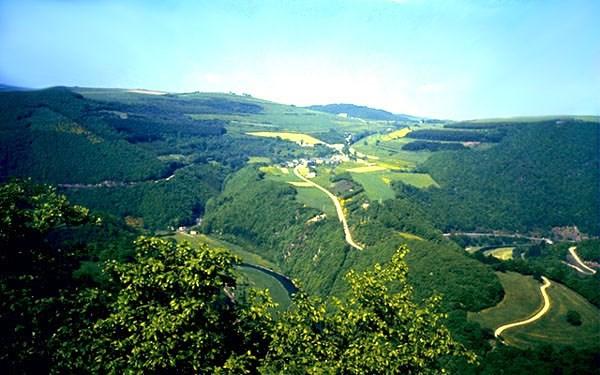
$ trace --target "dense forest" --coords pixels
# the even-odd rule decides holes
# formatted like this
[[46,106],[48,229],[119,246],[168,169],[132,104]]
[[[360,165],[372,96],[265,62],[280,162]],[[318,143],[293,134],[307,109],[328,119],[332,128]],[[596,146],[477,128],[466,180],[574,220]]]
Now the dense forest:
[[418,168],[429,173],[442,187],[421,190],[398,184],[397,188],[398,194],[410,196],[428,208],[431,220],[444,230],[484,230],[503,229],[521,231],[548,231],[551,227],[576,225],[586,233],[600,234],[600,186],[600,155],[597,148],[600,143],[600,127],[594,123],[578,121],[565,121],[558,124],[553,121],[536,123],[524,123],[507,128],[507,134],[499,144],[486,150],[467,150],[463,152],[447,152],[435,154]]

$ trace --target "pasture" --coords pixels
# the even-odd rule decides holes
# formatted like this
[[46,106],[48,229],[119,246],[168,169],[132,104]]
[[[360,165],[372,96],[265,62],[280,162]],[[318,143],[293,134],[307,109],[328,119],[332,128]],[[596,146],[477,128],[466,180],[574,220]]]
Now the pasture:
[[368,197],[373,200],[382,200],[394,198],[395,193],[391,185],[393,181],[399,181],[420,188],[425,188],[431,186],[438,186],[436,182],[427,174],[415,173],[402,173],[390,171],[384,172],[360,173],[351,173],[353,179],[362,185]]
[[391,139],[386,138],[386,135],[376,134],[360,140],[352,145],[353,149],[362,154],[368,155],[372,157],[369,161],[375,161],[386,162],[393,165],[397,165],[406,169],[410,169],[423,162],[428,159],[431,154],[429,151],[410,151],[402,150],[402,146],[415,140],[404,137]]
[[484,251],[484,255],[487,256],[492,256],[498,259],[503,260],[508,260],[513,259],[513,253],[514,247],[499,247],[501,248],[497,248],[489,250]]
[[333,114],[298,107],[279,104],[246,96],[219,94],[208,94],[197,93],[188,95],[192,98],[217,97],[245,103],[257,104],[262,107],[262,111],[258,113],[240,114],[189,114],[190,118],[201,120],[211,120],[216,119],[228,121],[227,130],[233,134],[242,134],[255,131],[274,131],[304,133],[320,139],[324,137],[331,136],[330,129],[335,129],[335,142],[329,141],[329,143],[343,143],[343,134],[347,132],[356,133],[370,129],[379,130],[386,129],[387,124],[375,121],[365,121],[361,119],[340,117]]
[[300,145],[311,146],[318,144],[325,144],[322,141],[310,135],[301,133],[283,132],[278,132],[263,131],[259,132],[248,132],[245,134],[249,135],[261,137],[276,138],[281,138],[281,139],[294,142]]
[[[529,276],[524,276],[514,272],[508,272],[504,273],[498,272],[496,274],[499,278],[505,292],[504,297],[501,302],[494,306],[475,313],[469,311],[468,316],[469,320],[475,321],[483,327],[494,330],[500,326],[508,323],[522,320],[531,316],[541,308],[543,302],[540,290],[541,283]],[[507,337],[512,333],[509,329],[503,334]],[[523,327],[514,328],[515,331]]]
[[[552,280],[552,285],[547,289],[550,300],[550,310],[538,320],[528,325],[507,329],[502,335],[506,343],[523,348],[535,345],[549,344],[558,345],[576,345],[583,348],[598,348],[598,334],[600,330],[600,311],[581,296],[563,285]],[[542,305],[542,299],[539,287],[542,284],[530,277],[511,272],[497,274],[500,279],[506,294],[502,301],[496,306],[474,313],[468,313],[468,318],[480,324],[484,327],[494,330],[500,326],[509,323],[525,319],[536,313]],[[569,310],[574,310],[581,315],[582,324],[578,327],[566,322],[566,315]]]
[[263,164],[261,163],[267,164],[271,163],[271,159],[267,157],[254,156],[250,156],[248,160],[248,164]]
[[[336,217],[335,207],[329,198],[322,192],[315,187],[311,187],[308,183],[297,178],[288,168],[284,168],[273,166],[263,166],[258,169],[265,173],[265,177],[266,179],[280,183],[285,183],[294,187],[297,193],[295,197],[296,200],[308,207],[314,208],[324,213],[329,217]],[[306,173],[306,171],[302,171],[301,172]]]
[[[576,346],[583,348],[600,348],[599,336],[600,332],[600,310],[587,301],[580,295],[561,284],[552,281],[552,285],[548,290],[549,297],[551,302],[551,307],[547,314],[535,322],[529,325],[506,331],[506,338],[511,344],[522,347],[526,347],[530,345],[548,344]],[[569,310],[574,310],[580,314],[582,323],[580,326],[575,326],[566,321],[566,315]]]
[[405,137],[405,136],[411,132],[411,128],[403,128],[383,135],[381,139],[385,141],[390,141],[396,139]]

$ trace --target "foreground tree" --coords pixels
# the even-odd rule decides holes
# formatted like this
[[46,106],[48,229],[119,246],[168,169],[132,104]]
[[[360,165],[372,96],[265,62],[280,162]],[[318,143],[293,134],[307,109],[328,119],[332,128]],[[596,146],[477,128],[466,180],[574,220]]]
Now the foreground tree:
[[386,266],[376,265],[373,269],[363,273],[350,272],[347,277],[351,285],[351,294],[345,302],[334,298],[330,304],[302,294],[296,297],[290,310],[274,321],[272,314],[274,305],[265,292],[251,292],[248,299],[235,287],[234,266],[236,259],[228,252],[203,246],[195,248],[186,243],[178,244],[163,239],[142,237],[136,243],[138,251],[134,262],[126,264],[111,262],[107,267],[119,285],[117,296],[109,307],[109,314],[81,332],[79,338],[63,340],[80,344],[63,346],[59,353],[62,369],[117,373],[126,372],[154,372],[175,371],[185,373],[324,373],[332,374],[353,373],[443,373],[442,361],[445,357],[457,355],[473,359],[473,355],[453,340],[441,321],[444,315],[436,311],[439,298],[433,298],[422,306],[413,301],[412,289],[407,283],[407,266],[403,259],[408,250],[402,247]]
[[6,368],[16,373],[27,372],[36,372],[47,368],[50,355],[47,345],[47,341],[57,327],[62,324],[63,302],[62,296],[74,288],[72,281],[72,273],[79,265],[78,252],[52,240],[52,235],[58,231],[83,224],[90,219],[87,208],[70,205],[65,197],[57,193],[55,189],[42,185],[35,185],[28,181],[15,181],[0,185],[0,326],[2,330],[0,337],[0,368]]
[[209,248],[205,244],[194,248],[188,243],[176,243],[165,239],[140,237],[136,242],[137,252],[133,263],[108,262],[107,269],[118,286],[118,292],[109,307],[109,314],[81,332],[73,341],[84,345],[66,345],[61,348],[59,366],[62,370],[77,371],[85,370],[97,373],[152,372],[211,373],[220,372],[244,373],[256,368],[259,360],[265,356],[272,323],[270,310],[275,307],[265,290],[244,295],[235,290],[236,284],[233,265],[237,259],[227,251]]
[[351,294],[345,302],[335,298],[330,306],[317,299],[301,295],[295,299],[294,307],[277,322],[273,333],[269,351],[262,368],[263,372],[294,374],[340,374],[391,373],[416,374],[445,372],[441,362],[447,356],[465,356],[471,361],[475,361],[474,355],[452,339],[449,332],[442,324],[441,319],[445,316],[438,312],[439,297],[434,297],[421,306],[413,301],[412,289],[407,280],[408,268],[403,259],[409,249],[401,247],[386,266],[375,265],[373,269],[363,273],[349,272],[346,277],[351,286]]
[[363,273],[351,272],[346,276],[352,289],[344,301],[335,298],[328,302],[300,293],[288,311],[274,317],[274,305],[266,291],[245,290],[236,286],[234,265],[239,260],[227,251],[156,238],[141,237],[135,242],[136,254],[130,262],[109,261],[105,268],[107,283],[84,286],[72,278],[72,273],[79,266],[80,254],[53,239],[54,232],[90,221],[87,209],[71,205],[53,189],[21,182],[0,185],[0,322],[3,332],[1,336],[0,367],[18,373],[121,373],[144,372],[217,373],[325,373],[329,374],[362,373],[439,373],[445,356],[465,356],[473,361],[473,356],[453,340],[441,321],[443,315],[438,312],[438,298],[432,298],[424,304],[414,303],[412,289],[407,281],[407,266],[403,259],[408,250],[402,247],[386,266],[378,265]]

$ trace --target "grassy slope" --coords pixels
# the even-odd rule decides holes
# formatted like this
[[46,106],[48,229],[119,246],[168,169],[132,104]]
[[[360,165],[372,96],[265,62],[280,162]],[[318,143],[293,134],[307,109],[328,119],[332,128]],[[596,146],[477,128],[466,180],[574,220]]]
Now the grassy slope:
[[[558,283],[554,282],[548,290],[551,303],[551,308],[544,316],[537,321],[527,326],[511,328],[503,333],[504,339],[510,344],[522,347],[539,344],[573,345],[580,347],[592,347],[597,344],[597,338],[600,331],[600,311],[578,294]],[[531,277],[511,272],[497,274],[501,281],[506,294],[503,300],[496,306],[474,313],[469,313],[469,318],[487,328],[493,330],[504,324],[522,320],[531,316],[541,308],[542,300],[539,288],[541,284]],[[566,321],[566,314],[568,310],[576,310],[582,317],[583,324],[577,327],[570,324]]]
[[[600,348],[599,336],[600,332],[600,310],[593,306],[581,296],[563,285],[553,282],[548,291],[551,303],[551,307],[547,314],[533,324],[511,331],[507,331],[506,336],[510,343],[524,347],[530,344],[545,344],[549,343],[561,345],[569,345],[581,348]],[[566,321],[566,315],[569,310],[577,311],[581,316],[582,326],[574,326]]]
[[291,300],[286,290],[275,278],[260,271],[252,268],[242,266],[237,268],[243,277],[241,280],[242,283],[247,283],[249,287],[260,289],[268,289],[274,301],[278,304],[280,309],[287,309],[291,302]]
[[542,299],[539,288],[541,284],[531,277],[526,277],[517,273],[512,272],[502,273],[498,272],[497,275],[501,282],[505,292],[505,296],[499,304],[490,308],[474,313],[469,313],[469,319],[480,323],[482,326],[493,330],[502,325],[511,322],[522,320],[532,315],[541,307]]
[[[234,96],[236,100],[262,105],[263,109],[262,113],[245,115],[223,115],[217,116],[210,114],[195,114],[190,117],[197,119],[210,119],[217,118],[231,121],[228,130],[233,133],[241,133],[261,131],[284,131],[306,133],[328,143],[343,143],[343,132],[358,132],[369,130],[385,129],[388,125],[386,123],[349,118],[344,118],[331,114],[298,107],[285,105],[245,96]],[[215,94],[191,94],[190,97],[201,97]],[[331,133],[332,128],[335,134]]]

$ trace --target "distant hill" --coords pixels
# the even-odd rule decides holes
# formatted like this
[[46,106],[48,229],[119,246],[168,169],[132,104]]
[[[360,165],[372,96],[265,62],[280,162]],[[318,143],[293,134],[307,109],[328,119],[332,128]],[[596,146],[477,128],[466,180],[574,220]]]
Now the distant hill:
[[3,84],[0,83],[0,92],[15,91],[24,91],[29,89],[21,87],[20,87]]
[[329,104],[325,105],[316,105],[305,107],[312,110],[336,114],[347,114],[348,116],[361,118],[365,119],[385,121],[416,121],[420,119],[413,116],[402,114],[395,114],[384,110],[350,104]]

